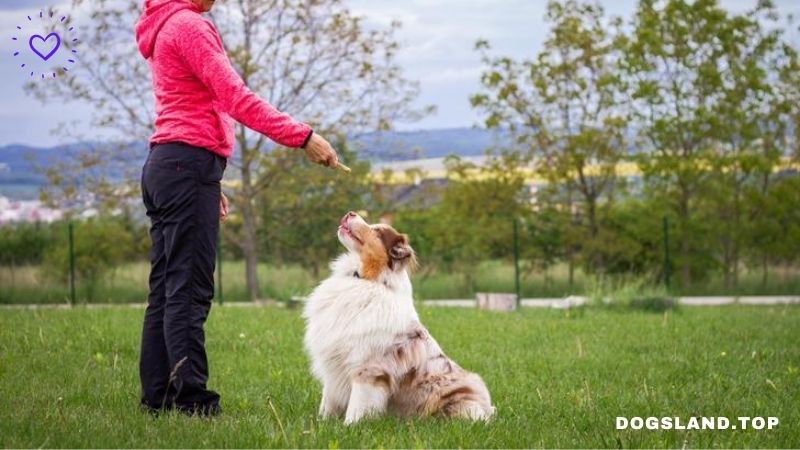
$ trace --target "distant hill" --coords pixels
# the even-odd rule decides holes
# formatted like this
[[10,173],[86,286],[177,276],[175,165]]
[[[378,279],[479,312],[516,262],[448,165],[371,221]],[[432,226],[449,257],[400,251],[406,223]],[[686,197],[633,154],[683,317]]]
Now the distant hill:
[[[453,154],[466,157],[481,155],[488,149],[504,145],[508,140],[508,132],[468,128],[451,128],[427,130],[395,132],[377,132],[364,134],[353,138],[350,144],[362,157],[373,162],[404,161],[426,158],[438,158]],[[43,148],[20,145],[0,146],[0,196],[16,199],[31,199],[37,197],[39,188],[46,182],[45,176],[37,172],[36,167],[44,168],[74,158],[79,149],[86,148],[86,144],[74,144]],[[146,155],[145,144],[130,144],[142,147],[142,161]]]
[[[99,143],[86,142],[41,148],[14,144],[15,145],[0,146],[0,196],[16,199],[33,199],[38,197],[40,187],[47,182],[45,175],[41,171],[65,161],[75,158],[78,153]],[[142,163],[145,157],[144,144],[137,144],[142,146]],[[121,168],[118,164],[117,173],[122,173]]]
[[69,156],[70,152],[63,146],[47,148],[39,148],[22,145],[10,145],[0,147],[0,195],[14,199],[31,199],[37,196],[39,187],[46,182],[44,175],[37,173],[34,167],[41,166],[46,166]]
[[470,128],[450,128],[442,129],[396,132],[378,132],[366,134],[353,140],[353,148],[360,153],[362,157],[375,162],[397,161],[443,157],[453,154],[461,156],[476,156],[484,154],[487,149],[492,149],[507,145],[509,138],[509,132]]

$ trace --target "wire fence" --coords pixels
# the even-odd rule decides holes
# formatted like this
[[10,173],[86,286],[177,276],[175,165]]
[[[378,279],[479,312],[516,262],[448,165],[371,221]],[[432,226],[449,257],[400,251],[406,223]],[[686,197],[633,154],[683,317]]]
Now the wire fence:
[[[28,224],[0,227],[0,303],[121,303],[146,301],[148,295],[149,259],[149,237],[145,226],[135,227],[120,221],[77,221],[48,224]],[[520,218],[508,222],[512,241],[506,258],[478,262],[470,270],[445,264],[424,252],[419,255],[423,268],[414,275],[415,295],[420,299],[474,298],[475,292],[506,292],[521,298],[584,295],[597,288],[597,275],[584,272],[580,267],[570,267],[563,260],[545,268],[531,255],[532,241],[530,225]],[[673,285],[672,275],[674,270],[672,226],[665,216],[659,230],[653,230],[653,242],[661,262],[655,273],[645,274],[648,282],[676,295],[796,295],[800,293],[800,270],[796,267],[770,267],[768,274],[757,270],[743,270],[735,289],[727,288],[720,277],[707,279],[688,289]],[[324,269],[316,273],[304,265],[272,261],[266,248],[262,251],[262,262],[257,266],[258,298],[289,301],[294,297],[307,295],[326,274]],[[231,242],[232,238],[223,227],[218,244],[215,279],[215,299],[218,303],[250,300],[245,264]],[[644,275],[624,274],[620,279],[629,280]]]

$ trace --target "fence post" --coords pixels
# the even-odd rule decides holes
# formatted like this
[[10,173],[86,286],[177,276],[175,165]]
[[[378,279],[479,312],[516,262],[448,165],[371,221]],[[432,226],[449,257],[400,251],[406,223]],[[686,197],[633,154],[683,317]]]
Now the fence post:
[[74,231],[73,222],[70,220],[68,223],[68,231],[69,253],[70,277],[69,275],[70,285],[70,303],[73,307],[76,303],[75,282],[75,270],[74,247]]
[[668,217],[664,215],[663,220],[663,232],[664,254],[664,277],[665,287],[669,293],[671,282],[671,265],[669,247],[669,224]]
[[223,289],[222,256],[222,227],[221,224],[218,231],[217,254],[217,259],[218,293],[219,303],[221,306],[224,302]]
[[520,275],[519,266],[519,240],[518,221],[516,217],[513,220],[513,248],[514,258],[515,280],[515,289],[516,297],[517,309],[519,309],[521,305]]

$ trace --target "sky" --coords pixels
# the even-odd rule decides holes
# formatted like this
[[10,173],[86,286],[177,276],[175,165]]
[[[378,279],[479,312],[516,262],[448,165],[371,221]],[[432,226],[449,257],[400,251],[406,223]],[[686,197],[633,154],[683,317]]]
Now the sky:
[[[421,82],[421,91],[417,105],[435,105],[437,112],[418,122],[398,125],[400,130],[470,127],[480,124],[480,117],[471,109],[468,98],[479,90],[479,79],[482,68],[479,55],[473,49],[477,39],[486,39],[491,42],[493,54],[520,58],[531,57],[539,51],[548,29],[543,19],[546,0],[343,0],[350,9],[365,18],[366,27],[385,27],[393,20],[400,20],[403,25],[398,35],[401,46],[398,61],[406,77]],[[69,12],[70,1],[0,0],[0,145],[17,143],[35,146],[50,146],[62,143],[60,137],[50,132],[61,122],[77,122],[75,135],[90,134],[87,124],[92,109],[82,104],[43,104],[23,92],[23,85],[29,78],[29,73],[21,69],[12,56],[19,47],[11,38],[28,15],[36,15],[43,6],[52,6],[59,12]],[[631,17],[637,0],[602,0],[607,14]],[[800,0],[775,0],[779,12],[800,17]],[[724,7],[735,12],[745,11],[753,6],[757,0],[719,0]],[[82,18],[77,15],[72,19],[79,23]]]

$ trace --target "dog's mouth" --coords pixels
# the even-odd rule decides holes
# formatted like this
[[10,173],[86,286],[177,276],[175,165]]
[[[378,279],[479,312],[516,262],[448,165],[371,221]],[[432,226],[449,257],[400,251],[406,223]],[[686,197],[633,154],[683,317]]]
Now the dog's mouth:
[[349,227],[344,226],[340,226],[339,229],[340,232],[357,242],[358,244],[363,245],[363,243],[349,228]]
[[349,221],[349,217],[345,215],[340,222],[339,231],[341,233],[357,242],[359,245],[363,245],[363,241],[356,236],[353,232],[350,226]]

